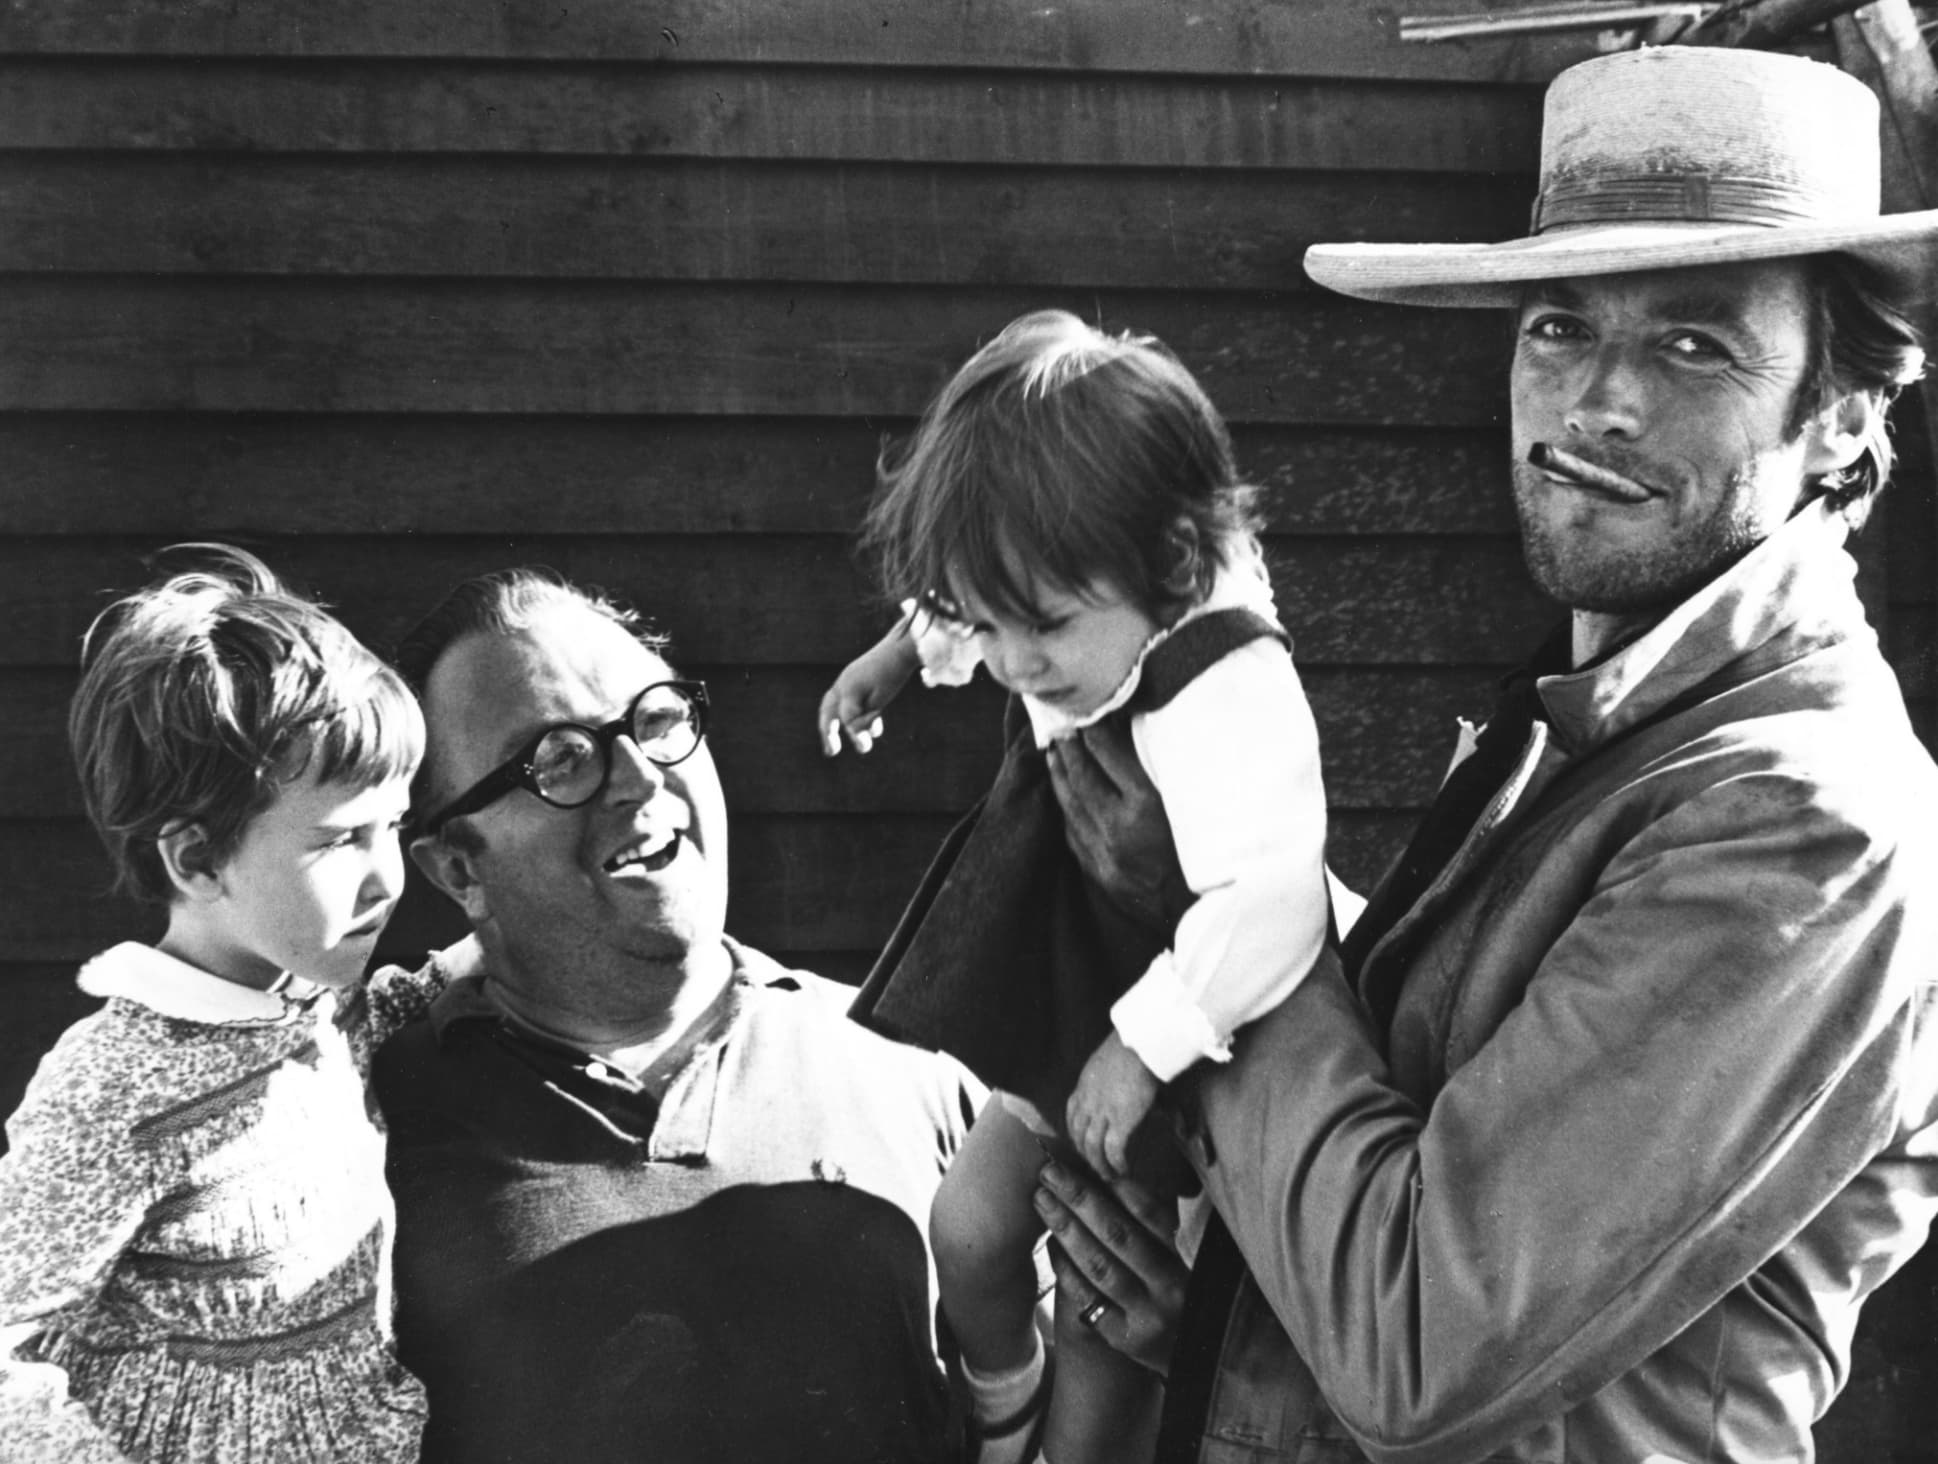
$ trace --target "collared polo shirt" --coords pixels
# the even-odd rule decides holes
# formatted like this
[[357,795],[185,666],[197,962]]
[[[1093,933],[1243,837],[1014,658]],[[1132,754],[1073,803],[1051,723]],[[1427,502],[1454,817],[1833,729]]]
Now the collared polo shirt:
[[735,977],[677,1045],[636,1080],[596,1058],[543,1039],[501,1017],[476,975],[454,981],[428,1019],[402,1031],[378,1056],[374,1085],[391,1132],[388,1174],[398,1205],[397,1282],[399,1351],[431,1396],[425,1460],[928,1460],[944,1456],[946,1396],[934,1349],[932,1269],[926,1243],[928,1204],[982,1096],[956,1063],[881,1039],[845,1019],[849,990],[734,946]]

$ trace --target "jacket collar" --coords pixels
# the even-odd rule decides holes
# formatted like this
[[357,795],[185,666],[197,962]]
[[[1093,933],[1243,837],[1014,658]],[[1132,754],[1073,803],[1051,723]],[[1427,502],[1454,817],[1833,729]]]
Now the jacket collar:
[[1725,572],[1684,601],[1642,636],[1604,660],[1581,670],[1540,678],[1536,687],[1563,747],[1578,752],[1610,739],[1725,671],[1735,683],[1831,644],[1871,635],[1854,590],[1855,564],[1842,547],[1848,530],[1844,519],[1823,500],[1813,501]]
[[219,1026],[281,1025],[308,1007],[325,989],[287,973],[269,990],[259,990],[234,983],[139,942],[122,942],[84,964],[76,981],[89,996],[130,1000],[168,1018]]

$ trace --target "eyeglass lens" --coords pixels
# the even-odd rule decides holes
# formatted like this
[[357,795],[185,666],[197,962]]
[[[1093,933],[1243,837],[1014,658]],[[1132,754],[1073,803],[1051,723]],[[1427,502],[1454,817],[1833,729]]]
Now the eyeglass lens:
[[[610,740],[603,742],[585,729],[561,726],[550,731],[540,742],[532,755],[532,775],[538,794],[566,807],[588,801],[597,794],[605,779]],[[657,765],[670,766],[692,754],[700,735],[698,712],[686,696],[673,687],[654,687],[634,706],[628,731],[645,756]]]

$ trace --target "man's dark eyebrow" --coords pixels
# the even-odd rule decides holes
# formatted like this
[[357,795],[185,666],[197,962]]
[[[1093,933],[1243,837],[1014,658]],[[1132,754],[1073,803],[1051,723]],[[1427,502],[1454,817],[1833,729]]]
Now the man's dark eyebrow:
[[519,732],[502,737],[491,754],[494,768],[515,756],[524,748],[537,739],[548,729],[559,724],[555,722],[541,722],[533,724]]
[[665,662],[660,660],[657,672],[611,706],[610,710],[592,716],[590,721],[563,716],[533,722],[519,731],[509,731],[502,737],[494,758],[493,767],[499,766],[514,757],[549,730],[562,726],[598,726],[622,715],[632,699],[648,686],[681,679],[681,673]]
[[[1661,302],[1655,311],[1660,317],[1684,324],[1747,332],[1751,329],[1739,301],[1732,295],[1711,290],[1699,290],[1671,297]],[[1530,284],[1522,296],[1521,309],[1544,305],[1580,313],[1587,308],[1585,294],[1568,281],[1543,281]]]
[[1663,303],[1659,312],[1662,316],[1680,323],[1709,326],[1745,332],[1749,330],[1748,320],[1738,300],[1732,296],[1705,291],[1671,298]]

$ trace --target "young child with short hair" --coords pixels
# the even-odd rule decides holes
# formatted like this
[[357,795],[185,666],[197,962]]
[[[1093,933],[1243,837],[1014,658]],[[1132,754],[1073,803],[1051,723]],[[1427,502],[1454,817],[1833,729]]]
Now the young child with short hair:
[[436,993],[394,969],[367,987],[362,974],[403,884],[398,832],[425,735],[416,703],[402,681],[317,606],[286,592],[255,557],[217,544],[165,550],[177,572],[109,607],[88,632],[68,729],[90,817],[126,891],[166,908],[166,930],[153,946],[126,941],[85,964],[79,985],[107,1005],[69,1029],[43,1061],[7,1130],[12,1149],[0,1161],[0,1456],[8,1459],[403,1464],[418,1457],[424,1394],[392,1354],[389,1279],[391,1207],[383,1176],[383,1137],[367,1108],[363,1081],[375,1046]]
[[[887,637],[844,670],[821,703],[819,726],[830,756],[844,733],[864,752],[880,732],[880,712],[919,669],[928,684],[961,684],[979,663],[1012,694],[1003,767],[986,799],[951,836],[857,1000],[855,1017],[893,1036],[954,1052],[1004,1095],[977,1123],[936,1198],[931,1222],[944,1312],[959,1343],[978,1422],[981,1464],[1031,1457],[1042,1437],[1043,1350],[1033,1322],[1038,1141],[1062,1130],[1101,1175],[1125,1173],[1134,1136],[1165,1086],[1197,1062],[1228,1060],[1234,1033],[1291,993],[1328,937],[1324,806],[1315,729],[1276,612],[1255,535],[1254,489],[1238,477],[1224,423],[1189,372],[1152,337],[1105,334],[1060,311],[1015,320],[948,382],[901,453],[885,460],[865,532],[885,587],[906,609]],[[1100,906],[1067,853],[1044,751],[1108,717],[1124,718],[1140,761],[1160,793],[1193,902],[1166,945],[1151,939],[1136,971],[1106,953]],[[1092,1395],[1072,1418],[1059,1396],[1047,1437],[1061,1464],[1107,1449],[1109,1399]],[[1080,1336],[1059,1310],[1059,1339]]]

